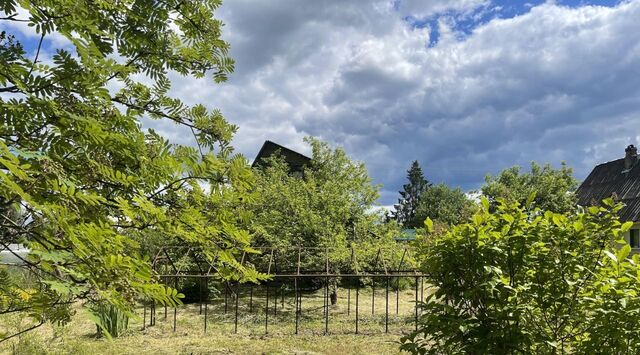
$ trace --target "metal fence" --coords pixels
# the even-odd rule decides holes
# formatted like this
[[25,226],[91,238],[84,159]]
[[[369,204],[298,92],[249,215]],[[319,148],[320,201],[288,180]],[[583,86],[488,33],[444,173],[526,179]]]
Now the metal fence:
[[[262,333],[267,334],[280,311],[294,327],[290,330],[295,334],[299,334],[301,321],[305,314],[303,302],[309,303],[308,313],[321,309],[322,334],[330,334],[333,317],[338,313],[332,310],[332,306],[342,302],[341,308],[346,305],[346,318],[340,318],[341,323],[350,322],[347,332],[358,334],[362,332],[361,323],[364,314],[370,311],[362,309],[363,304],[370,305],[372,317],[381,315],[381,310],[376,310],[376,297],[384,297],[384,320],[380,319],[380,332],[389,333],[390,316],[395,316],[396,323],[405,331],[417,329],[419,313],[418,305],[425,295],[424,274],[407,266],[406,260],[410,258],[410,249],[402,249],[401,256],[395,265],[388,265],[391,259],[382,249],[378,249],[374,258],[358,267],[358,251],[349,248],[350,257],[341,265],[332,264],[331,249],[302,247],[284,248],[262,248],[260,254],[243,254],[241,260],[242,265],[250,265],[260,272],[269,276],[267,280],[257,284],[223,280],[210,262],[196,249],[185,247],[164,247],[154,256],[153,265],[161,280],[167,285],[179,289],[187,284],[191,286],[188,302],[195,304],[202,319],[202,326],[205,333],[213,315],[217,316],[217,322],[231,323],[234,334],[243,323],[239,321],[242,316],[251,315],[255,321],[257,316],[263,324]],[[143,327],[156,325],[158,309],[163,320],[172,321],[173,332],[177,330],[178,308],[169,309],[167,305],[144,304]],[[322,299],[322,307],[313,307],[312,298],[319,294]],[[400,304],[405,311],[409,302],[412,315],[400,316]],[[347,292],[346,300],[337,298],[338,285],[342,285],[341,292]],[[285,311],[285,297],[293,307],[292,312]],[[371,297],[371,301],[363,302],[363,297]],[[211,288],[219,292],[212,295]],[[410,299],[405,296],[412,292]],[[408,284],[410,288],[401,289]],[[325,265],[318,267],[319,262]]]

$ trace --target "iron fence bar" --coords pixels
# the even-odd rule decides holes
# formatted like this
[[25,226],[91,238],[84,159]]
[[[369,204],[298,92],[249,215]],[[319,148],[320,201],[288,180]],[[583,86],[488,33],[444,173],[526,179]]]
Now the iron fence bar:
[[326,286],[326,280],[323,280],[322,287],[323,292],[322,296],[323,300],[323,304],[322,311],[323,309],[322,318],[324,318],[325,317],[327,308],[326,301],[326,295],[327,291]]
[[423,302],[424,302],[424,277],[421,276],[420,278],[421,286],[421,292],[420,301]]
[[[400,314],[399,313],[399,287],[400,279],[398,276],[396,279],[396,315]],[[398,270],[401,270],[407,250],[408,249],[404,248],[402,256],[400,261],[398,265]]]
[[348,287],[347,292],[348,290],[347,305],[347,316],[351,315],[350,314],[350,309],[351,303],[350,305],[351,295],[350,297],[351,291],[351,287]]
[[416,275],[415,280],[415,331],[419,330],[418,329],[418,278]]
[[298,253],[297,268],[297,272],[296,272],[299,276],[300,272],[301,264],[301,247],[298,247]]
[[236,285],[235,302],[235,310],[234,329],[234,333],[236,333],[237,335],[238,325],[238,312],[239,298],[240,282],[238,281]]
[[250,285],[250,292],[249,309],[249,313],[253,313],[253,289],[254,285],[252,282]]
[[274,323],[276,320],[277,312],[278,294],[278,289],[277,285],[274,285],[274,296],[273,307]]
[[[298,278],[297,275],[294,279],[295,297],[295,334],[297,335],[299,331],[299,324],[301,313],[301,304],[302,300],[301,291],[298,287]],[[300,246],[298,246],[297,261],[297,270],[296,274],[300,276],[301,262],[301,250],[302,250]]]
[[385,333],[388,333],[388,328],[389,312],[388,308],[389,304],[389,278],[387,275],[386,280],[386,284],[385,303]]
[[[173,330],[175,333],[177,326],[177,307],[178,306],[174,305],[174,309],[173,326]],[[178,287],[178,278],[176,277],[174,277],[174,287],[177,291]]]
[[300,321],[302,314],[302,291],[299,287],[298,292],[298,319],[299,317],[298,323],[300,323]]
[[294,279],[294,283],[295,303],[295,333],[297,336],[298,332],[299,320],[299,316],[298,301],[299,303],[298,296],[298,285],[297,281],[298,281],[297,277],[295,278]]
[[269,302],[269,286],[267,283],[266,288],[266,294],[265,313],[265,334],[268,334],[268,316],[269,310],[268,306]]
[[142,330],[145,330],[146,328],[146,302],[143,301],[143,317]]
[[171,265],[175,273],[178,274],[180,270],[176,267],[173,261],[166,250],[167,249],[163,249],[164,253],[167,258],[168,261]]
[[151,306],[150,309],[150,326],[154,326],[155,324],[155,300],[152,300]]
[[203,297],[203,284],[202,279],[199,283],[199,314],[202,315],[203,309],[202,299]]
[[[387,275],[378,273],[337,273],[333,274],[320,273],[316,274],[270,274],[269,277],[274,278],[293,278],[297,277],[302,278],[323,278],[327,276],[332,278],[345,277],[362,277],[381,278],[385,278]],[[427,274],[416,273],[410,270],[407,270],[402,273],[390,274],[388,276],[405,278],[409,277],[413,278],[416,277],[425,277],[429,275]],[[215,274],[195,275],[176,275],[171,274],[167,275],[157,275],[161,277],[199,278],[215,277]]]
[[325,319],[325,335],[328,334],[329,310],[330,303],[329,298],[329,279],[327,276],[325,284],[325,302],[326,306]]
[[355,323],[355,333],[358,334],[359,314],[359,294],[360,284],[360,280],[359,276],[356,280],[356,292],[355,317],[356,322]]
[[[375,313],[375,281],[373,278],[371,283],[372,285],[372,313],[370,314],[374,315]],[[377,266],[381,251],[380,247],[377,252],[376,257],[373,264],[375,269]]]
[[[351,315],[350,314],[350,309],[351,303],[350,305],[351,295],[351,287],[348,287],[347,292],[348,290],[347,305],[347,316]],[[352,246],[349,248],[351,249],[350,264],[354,266],[354,270],[355,270],[354,257],[354,250]]]
[[[205,301],[204,310],[204,331],[206,334],[207,328],[208,308],[209,298],[209,293],[207,292]],[[208,278],[205,278],[205,281],[208,291],[209,287]]]
[[[277,313],[277,306],[279,294],[278,284],[274,284],[274,298],[273,307],[274,323],[277,319],[276,320]],[[275,274],[278,274],[278,262],[277,251],[272,250],[272,254],[274,265]]]
[[373,279],[371,280],[372,290],[372,305],[371,314],[374,315],[375,313],[375,279]]
[[225,281],[224,286],[224,312],[225,316],[227,314],[228,304],[228,283],[229,282]]

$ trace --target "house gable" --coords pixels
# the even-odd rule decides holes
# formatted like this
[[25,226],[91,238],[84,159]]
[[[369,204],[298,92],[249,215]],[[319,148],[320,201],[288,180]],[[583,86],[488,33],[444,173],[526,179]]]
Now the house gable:
[[277,152],[280,152],[289,166],[292,172],[302,172],[305,166],[309,165],[311,158],[271,141],[266,140],[253,162],[251,167],[259,167],[264,165],[264,159],[268,158]]
[[[640,222],[640,167],[637,154],[633,154],[636,148],[631,145],[626,149],[627,156],[624,158],[597,165],[576,191],[579,205],[586,206],[595,205],[604,199],[615,196],[617,200],[625,204],[625,207],[619,212],[620,220],[625,221],[629,221]],[[632,149],[632,153],[627,152]]]

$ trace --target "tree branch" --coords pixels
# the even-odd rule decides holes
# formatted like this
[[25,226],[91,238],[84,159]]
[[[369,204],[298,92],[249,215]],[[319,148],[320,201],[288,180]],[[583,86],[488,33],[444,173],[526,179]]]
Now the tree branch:
[[10,336],[0,339],[0,343],[1,343],[15,337],[27,332],[35,329],[43,325],[44,323],[43,319],[42,321],[41,321],[37,324],[31,327],[18,332]]

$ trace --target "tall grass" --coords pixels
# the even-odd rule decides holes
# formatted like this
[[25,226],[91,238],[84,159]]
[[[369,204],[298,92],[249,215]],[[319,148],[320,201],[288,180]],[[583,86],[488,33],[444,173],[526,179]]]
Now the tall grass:
[[91,311],[93,318],[97,325],[97,330],[99,335],[105,334],[108,338],[115,337],[119,337],[128,328],[129,316],[118,308],[110,304],[99,304],[92,307]]

